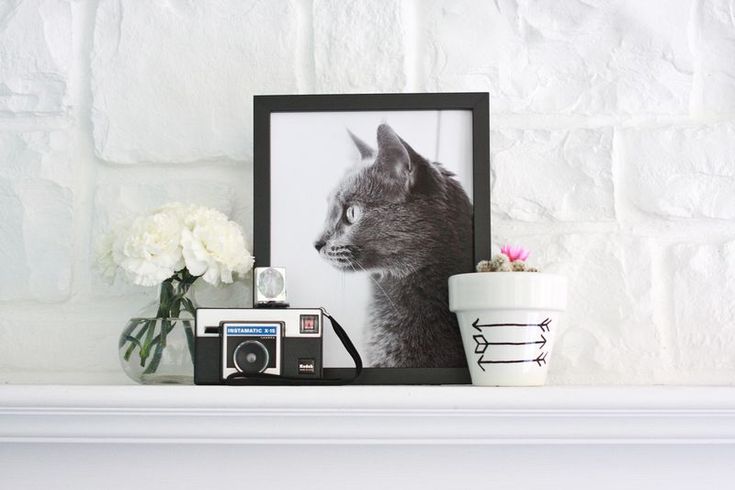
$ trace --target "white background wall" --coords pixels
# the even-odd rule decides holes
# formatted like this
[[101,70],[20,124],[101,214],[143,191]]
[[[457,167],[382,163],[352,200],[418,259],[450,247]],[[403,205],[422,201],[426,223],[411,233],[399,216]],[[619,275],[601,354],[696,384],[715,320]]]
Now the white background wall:
[[[493,230],[496,243],[511,241],[532,247],[535,265],[569,275],[573,289],[567,327],[560,335],[552,364],[553,383],[658,383],[731,384],[735,382],[735,60],[735,2],[731,0],[567,1],[456,1],[278,0],[260,1],[8,0],[0,5],[0,382],[126,382],[117,365],[116,340],[124,321],[153,297],[153,291],[103,283],[89,267],[94,238],[117,217],[175,199],[218,206],[249,228],[251,219],[252,95],[270,93],[444,91],[489,91],[491,95],[491,155],[493,167]],[[242,286],[226,293],[240,302],[247,292]]]

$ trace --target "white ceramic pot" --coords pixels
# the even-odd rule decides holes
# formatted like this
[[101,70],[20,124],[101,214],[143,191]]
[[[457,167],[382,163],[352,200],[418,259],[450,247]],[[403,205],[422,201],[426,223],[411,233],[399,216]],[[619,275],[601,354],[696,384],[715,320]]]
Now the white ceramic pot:
[[532,386],[543,385],[546,379],[555,332],[560,324],[562,313],[566,309],[567,283],[565,276],[544,273],[524,272],[484,272],[455,275],[449,278],[449,308],[457,315],[463,343],[473,384],[487,386]]

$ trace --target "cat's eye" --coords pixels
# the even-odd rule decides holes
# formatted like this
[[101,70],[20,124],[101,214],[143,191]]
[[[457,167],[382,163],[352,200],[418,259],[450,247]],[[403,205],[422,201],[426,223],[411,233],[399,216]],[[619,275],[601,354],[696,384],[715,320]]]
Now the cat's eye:
[[352,224],[359,220],[362,214],[362,209],[357,205],[353,204],[346,208],[345,214],[347,221]]

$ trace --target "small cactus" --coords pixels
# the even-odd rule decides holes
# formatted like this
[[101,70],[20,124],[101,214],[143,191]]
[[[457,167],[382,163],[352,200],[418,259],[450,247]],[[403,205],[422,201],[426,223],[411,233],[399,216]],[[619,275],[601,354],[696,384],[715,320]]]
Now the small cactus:
[[518,271],[516,272],[525,271],[526,269],[526,265],[524,261],[519,260],[511,263],[513,272],[514,271]]
[[513,270],[511,263],[507,256],[501,254],[497,254],[490,260],[484,260],[477,264],[476,270],[479,272],[508,272]]
[[538,268],[527,266],[525,260],[530,253],[522,247],[511,247],[506,245],[501,249],[502,253],[495,255],[489,260],[484,260],[478,263],[476,267],[477,272],[538,272]]
[[481,260],[476,266],[476,272],[492,272],[491,263],[489,260]]

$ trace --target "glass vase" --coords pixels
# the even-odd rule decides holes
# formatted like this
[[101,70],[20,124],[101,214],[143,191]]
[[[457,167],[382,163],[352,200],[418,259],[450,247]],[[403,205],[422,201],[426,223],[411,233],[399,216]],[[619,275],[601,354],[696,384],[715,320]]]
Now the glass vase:
[[124,371],[133,380],[141,384],[193,384],[194,318],[130,318],[120,338],[119,347],[120,360]]
[[191,275],[184,269],[162,283],[159,290],[159,300],[128,321],[119,339],[119,351],[120,361],[124,371],[131,379],[141,384],[193,384],[194,329],[196,304],[191,286],[197,278]]

